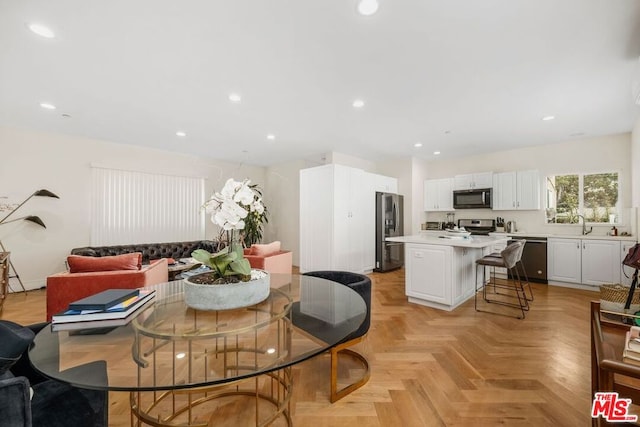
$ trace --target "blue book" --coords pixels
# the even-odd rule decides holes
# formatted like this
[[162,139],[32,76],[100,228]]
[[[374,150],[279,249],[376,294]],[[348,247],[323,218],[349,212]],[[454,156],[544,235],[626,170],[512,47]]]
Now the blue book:
[[155,290],[142,288],[137,295],[121,303],[106,310],[67,310],[52,316],[52,323],[83,322],[98,320],[106,320],[123,319],[135,312],[149,301],[155,297]]
[[72,302],[67,309],[72,310],[98,310],[103,311],[109,309],[109,308],[138,295],[139,289],[109,289],[82,299]]

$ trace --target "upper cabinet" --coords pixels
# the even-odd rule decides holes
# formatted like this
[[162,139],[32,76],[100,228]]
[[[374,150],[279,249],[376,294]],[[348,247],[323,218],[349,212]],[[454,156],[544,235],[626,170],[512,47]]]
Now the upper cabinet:
[[540,209],[540,185],[539,172],[535,170],[524,171],[497,173],[493,175],[493,210],[536,210]]
[[398,180],[397,178],[381,175],[371,173],[367,173],[369,180],[373,183],[374,189],[377,192],[398,193]]
[[424,211],[451,211],[453,208],[453,192],[452,188],[453,184],[453,179],[449,178],[440,179],[426,180],[424,183]]
[[456,175],[454,178],[454,186],[453,190],[461,190],[478,189],[491,188],[493,184],[493,172],[483,172],[485,173],[480,173],[461,175]]

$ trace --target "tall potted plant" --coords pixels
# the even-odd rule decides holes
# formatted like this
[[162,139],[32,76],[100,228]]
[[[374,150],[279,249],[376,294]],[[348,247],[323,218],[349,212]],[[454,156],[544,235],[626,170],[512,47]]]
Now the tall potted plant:
[[200,248],[191,254],[197,260],[210,267],[211,271],[187,278],[185,282],[185,302],[193,308],[216,310],[234,308],[255,304],[265,299],[269,293],[269,275],[263,270],[252,270],[248,261],[244,256],[240,235],[246,224],[245,219],[254,212],[260,215],[264,212],[261,195],[252,188],[249,180],[238,181],[229,178],[220,192],[216,192],[204,205],[205,211],[211,215],[212,222],[221,227],[227,238],[227,246],[213,254]]

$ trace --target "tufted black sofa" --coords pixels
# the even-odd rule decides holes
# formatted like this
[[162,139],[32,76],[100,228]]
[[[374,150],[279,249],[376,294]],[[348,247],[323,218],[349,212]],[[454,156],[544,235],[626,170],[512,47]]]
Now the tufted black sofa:
[[219,242],[207,240],[201,240],[199,241],[160,243],[152,243],[125,245],[107,246],[89,247],[75,248],[71,250],[71,254],[76,255],[100,257],[105,256],[110,256],[136,252],[141,252],[143,264],[148,264],[150,260],[165,258],[172,258],[175,260],[191,257],[191,253],[197,249],[204,249],[210,252],[215,252]]

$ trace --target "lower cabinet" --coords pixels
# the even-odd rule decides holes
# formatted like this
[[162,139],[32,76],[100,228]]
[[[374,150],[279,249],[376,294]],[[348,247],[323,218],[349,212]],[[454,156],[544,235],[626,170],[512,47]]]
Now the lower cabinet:
[[475,289],[475,262],[482,254],[482,249],[462,248],[445,246],[418,244],[405,244],[406,294],[412,302],[443,309],[450,310],[473,296]]
[[548,280],[572,283],[578,283],[596,286],[605,283],[620,283],[620,242],[607,240],[593,240],[550,238],[547,242],[548,268]]

